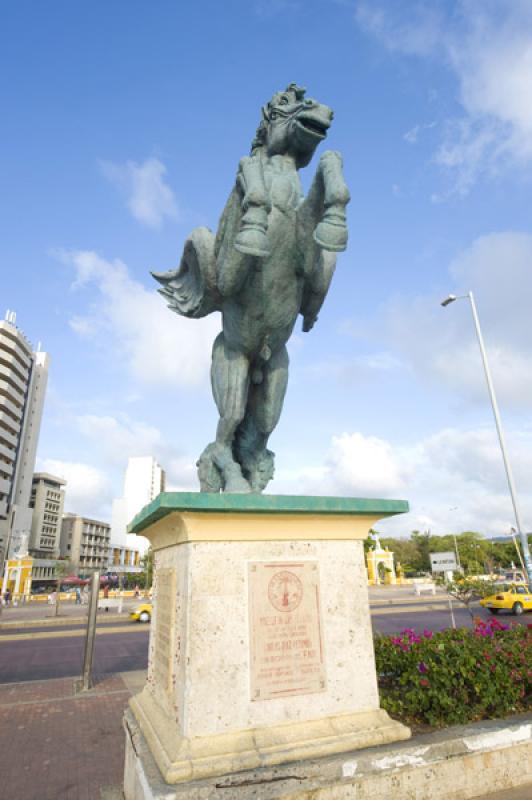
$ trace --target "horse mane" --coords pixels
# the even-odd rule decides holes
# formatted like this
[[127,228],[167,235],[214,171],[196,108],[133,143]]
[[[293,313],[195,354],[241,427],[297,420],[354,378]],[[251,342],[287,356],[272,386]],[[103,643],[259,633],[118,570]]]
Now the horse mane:
[[304,98],[306,91],[305,87],[301,87],[294,83],[290,83],[285,90],[275,93],[269,102],[261,108],[262,117],[251,145],[251,156],[256,155],[264,145],[266,140],[267,130],[270,118],[270,113],[277,105],[280,97],[285,94],[292,94],[294,98],[294,102],[301,102]]

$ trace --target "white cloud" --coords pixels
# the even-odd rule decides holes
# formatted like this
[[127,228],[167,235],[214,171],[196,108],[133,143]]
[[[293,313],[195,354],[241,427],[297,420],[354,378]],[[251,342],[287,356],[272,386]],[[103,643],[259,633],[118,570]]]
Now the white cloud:
[[79,514],[108,521],[110,517],[110,506],[112,499],[112,484],[106,473],[86,463],[66,461],[50,458],[38,459],[37,466],[39,471],[44,471],[66,480],[67,484],[65,488],[65,511]]
[[410,129],[403,135],[403,139],[408,143],[413,145],[418,143],[421,135],[424,131],[429,130],[435,127],[436,123],[432,121],[431,123],[421,124],[416,125]]
[[[407,532],[413,529],[430,528],[435,534],[449,531],[474,530],[490,534],[506,534],[515,522],[500,449],[494,428],[464,431],[450,428],[433,434],[406,451],[395,450],[396,458],[409,462],[411,479],[406,496],[411,502],[411,513],[402,518],[391,519],[381,526],[391,530]],[[515,475],[519,498],[524,513],[525,525],[532,526],[532,496],[526,492],[532,461],[532,434],[528,431],[512,431],[508,439],[508,447]]]
[[[306,465],[290,474],[281,472],[278,479],[279,490],[297,485],[302,493],[407,499],[410,504],[411,512],[380,522],[378,527],[389,534],[407,535],[414,529],[430,529],[436,534],[474,530],[487,534],[506,534],[515,522],[499,445],[494,429],[461,430],[449,427],[423,439],[399,445],[358,432],[335,435],[322,464]],[[532,431],[516,431],[509,438],[508,443],[526,526],[532,528],[532,496],[525,492],[532,467]]]
[[112,416],[82,415],[76,418],[76,426],[80,433],[86,436],[91,440],[97,442],[102,458],[109,465],[124,466],[128,457],[150,455],[158,452],[164,447],[162,434],[159,429],[127,418],[119,420]]
[[166,167],[159,159],[151,157],[139,164],[133,161],[128,161],[124,164],[117,164],[107,161],[100,161],[100,169],[105,177],[125,194],[129,211],[136,220],[149,227],[160,228],[165,219],[177,220],[179,216],[176,200],[172,189],[165,183]]
[[196,459],[174,447],[157,427],[132,419],[125,415],[118,417],[107,415],[86,414],[75,416],[72,420],[75,429],[93,443],[97,443],[98,453],[102,464],[117,477],[117,485],[121,485],[128,458],[141,456],[151,456],[157,459],[167,474],[167,491],[198,490],[198,482],[195,463]]
[[[386,351],[377,351],[355,355],[349,358],[332,356],[327,360],[317,361],[300,368],[306,375],[321,381],[325,378],[333,378],[342,383],[360,382],[369,379],[373,380],[376,374],[390,373],[405,368],[405,364],[393,353]],[[351,335],[351,324],[347,322],[339,326],[342,331]]]
[[440,38],[442,23],[442,16],[441,11],[435,3],[430,6],[423,2],[413,3],[409,0],[405,7],[405,2],[398,2],[394,7],[364,0],[357,3],[355,17],[358,24],[364,31],[376,37],[390,50],[403,52],[413,55],[426,56],[434,53],[440,45]]
[[97,340],[109,355],[125,366],[137,381],[145,383],[184,386],[206,382],[210,363],[212,343],[220,327],[217,314],[201,320],[188,320],[169,311],[156,291],[148,291],[142,284],[131,277],[125,264],[119,260],[107,261],[91,251],[59,251],[58,256],[73,269],[76,277],[73,286],[77,290],[95,288],[98,294],[98,301],[91,306],[88,314],[75,316],[70,323],[73,330],[80,335]]
[[[532,5],[526,0],[460,0],[456,4],[415,2],[381,5],[364,1],[357,4],[356,20],[362,29],[379,40],[389,51],[439,60],[451,70],[457,80],[457,98],[463,109],[462,117],[447,120],[444,136],[435,155],[435,161],[454,175],[454,182],[450,192],[465,194],[480,175],[496,173],[507,164],[529,164],[532,160],[532,105],[529,101],[532,91]],[[414,127],[410,133],[416,138],[418,133]]]
[[439,303],[450,289],[459,296],[470,290],[474,292],[496,390],[500,401],[516,408],[528,407],[532,401],[532,354],[530,350],[530,316],[529,299],[532,295],[532,236],[524,233],[502,232],[480,237],[451,263],[449,284],[440,293],[412,298],[397,297],[389,303],[375,325],[375,336],[385,336],[385,341],[417,374],[421,380],[431,379],[469,400],[488,402],[482,365],[469,302],[463,299],[443,310]]
[[325,460],[324,480],[343,493],[386,497],[404,489],[406,484],[405,475],[393,453],[390,443],[376,437],[366,437],[359,433],[344,433],[339,436],[334,436],[328,453]]

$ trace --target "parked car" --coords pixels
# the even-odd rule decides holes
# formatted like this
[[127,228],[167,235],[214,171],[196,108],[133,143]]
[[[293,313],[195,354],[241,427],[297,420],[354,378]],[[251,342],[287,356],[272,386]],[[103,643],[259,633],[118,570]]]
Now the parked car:
[[150,622],[152,613],[152,603],[146,602],[137,606],[130,614],[130,619],[133,621],[146,622]]
[[502,584],[501,589],[495,594],[486,597],[480,600],[480,605],[488,610],[493,614],[498,614],[500,610],[509,610],[515,615],[520,615],[526,610],[532,610],[532,592],[528,586],[522,584],[510,585]]

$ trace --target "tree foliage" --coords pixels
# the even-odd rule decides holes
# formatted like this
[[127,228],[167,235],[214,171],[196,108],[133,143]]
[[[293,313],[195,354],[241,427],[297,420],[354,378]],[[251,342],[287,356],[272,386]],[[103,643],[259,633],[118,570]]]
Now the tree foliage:
[[[460,563],[465,574],[475,574],[494,573],[502,569],[510,568],[513,564],[519,567],[519,558],[511,538],[506,542],[497,542],[484,538],[480,532],[466,531],[456,535],[433,535],[429,532],[412,531],[409,538],[390,537],[380,536],[381,545],[394,553],[395,564],[400,563],[405,574],[427,572],[431,571],[430,553],[458,551]],[[371,531],[364,544],[366,551],[373,546],[375,531]]]

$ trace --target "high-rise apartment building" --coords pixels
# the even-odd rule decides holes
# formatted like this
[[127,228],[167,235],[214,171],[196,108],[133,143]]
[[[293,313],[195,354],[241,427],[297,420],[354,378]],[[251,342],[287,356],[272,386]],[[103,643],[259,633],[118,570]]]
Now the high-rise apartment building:
[[66,481],[47,473],[35,473],[33,477],[30,504],[33,509],[33,513],[29,549],[30,554],[37,558],[54,558],[59,557],[61,528],[64,506]]
[[0,321],[0,573],[6,556],[26,548],[31,534],[32,512],[30,505],[31,488],[48,374],[49,359],[47,354],[39,351],[35,352],[24,334],[16,325],[16,315],[12,312],[7,312],[5,320]]
[[133,457],[129,458],[125,476],[123,497],[114,500],[112,510],[111,538],[113,544],[140,549],[141,554],[147,550],[149,543],[145,537],[127,534],[127,526],[138,512],[161,492],[165,491],[165,472],[153,457]]
[[98,569],[104,572],[108,571],[108,564],[110,540],[110,525],[104,522],[83,517],[75,514],[68,513],[63,516],[61,528],[60,547],[61,556],[73,562],[80,575],[86,576]]

